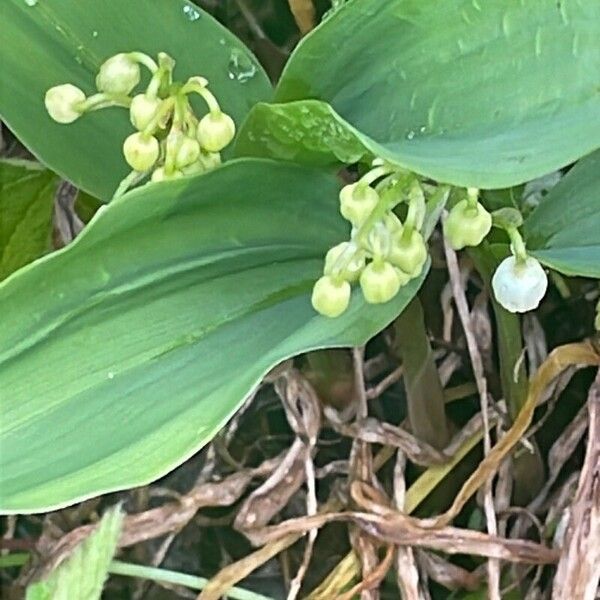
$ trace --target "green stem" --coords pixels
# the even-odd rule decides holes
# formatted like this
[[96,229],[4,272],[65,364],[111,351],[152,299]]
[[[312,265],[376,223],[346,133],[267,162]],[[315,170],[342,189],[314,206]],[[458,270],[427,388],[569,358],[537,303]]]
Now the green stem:
[[112,200],[114,200],[120,197],[126,193],[129,189],[135,185],[144,178],[148,174],[145,172],[141,173],[137,171],[131,171],[120,183],[118,187],[113,195]]
[[0,568],[19,567],[25,565],[29,560],[31,556],[27,553],[12,553],[0,557]]
[[76,107],[83,112],[90,112],[92,111],[115,106],[127,108],[131,105],[131,98],[125,95],[121,96],[112,95],[104,93],[97,93],[87,98]]
[[221,109],[214,95],[205,87],[194,81],[189,81],[182,87],[181,92],[185,94],[191,93],[195,93],[201,96],[206,103],[211,114],[216,115],[221,114]]
[[147,126],[142,133],[146,136],[152,135],[161,121],[172,111],[175,104],[175,97],[169,97],[162,102],[154,117]]
[[395,337],[395,349],[402,361],[404,382],[407,396],[408,414],[412,430],[416,437],[440,450],[445,448],[450,440],[450,433],[445,411],[445,400],[442,386],[434,359],[432,350],[425,327],[423,310],[419,299],[415,296],[394,323]]
[[153,74],[157,71],[159,67],[153,59],[149,56],[144,53],[140,52],[130,52],[129,55],[130,58],[143,65]]
[[511,241],[513,251],[518,263],[524,263],[527,258],[527,254],[525,244],[521,235],[516,227],[507,227],[506,230],[509,237]]
[[409,201],[408,210],[402,233],[402,238],[403,242],[408,243],[412,238],[412,234],[415,229],[421,229],[422,223],[426,207],[425,203],[425,199],[419,184],[416,180],[412,185],[409,195]]
[[[204,589],[209,581],[208,579],[181,573],[174,571],[141,565],[137,565],[113,560],[109,567],[109,573],[116,575],[120,575],[132,577],[136,577],[158,582],[167,583],[184,586],[193,589],[200,590]],[[227,597],[237,600],[273,600],[273,599],[263,595],[236,587],[232,587],[227,592]]]
[[469,209],[473,209],[478,213],[479,203],[478,199],[479,195],[479,188],[467,188],[467,204]]
[[374,168],[369,171],[358,180],[360,184],[370,185],[378,179],[386,175],[392,174],[396,171],[395,167],[388,165],[382,165]]
[[[110,564],[108,570],[109,574],[141,578],[160,583],[165,583],[184,586],[191,589],[200,590],[204,589],[209,582],[206,578],[189,575],[175,571],[123,562],[114,560]],[[247,590],[237,587],[232,587],[227,591],[227,596],[236,600],[273,600],[272,598]],[[15,553],[0,557],[0,568],[16,567],[26,565],[31,556],[26,553]]]
[[[523,360],[523,344],[520,319],[518,315],[507,311],[495,300],[494,295],[490,294],[495,318],[501,389],[506,402],[511,423],[516,419],[527,399],[529,384]],[[519,505],[524,505],[538,492],[543,482],[544,467],[539,450],[534,442],[534,453],[514,455],[513,476],[515,484],[514,501]],[[492,275],[499,261],[490,249],[489,244],[484,241],[478,248],[470,248],[468,252],[485,284],[489,288]]]

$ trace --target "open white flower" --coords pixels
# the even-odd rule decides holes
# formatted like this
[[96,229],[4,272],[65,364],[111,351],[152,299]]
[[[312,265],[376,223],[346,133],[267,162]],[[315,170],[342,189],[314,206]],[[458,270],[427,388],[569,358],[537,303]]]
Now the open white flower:
[[494,273],[492,280],[492,287],[497,301],[510,312],[517,313],[527,312],[536,308],[546,293],[548,282],[547,276],[539,261],[529,255],[524,261],[518,261],[513,255],[502,261]]

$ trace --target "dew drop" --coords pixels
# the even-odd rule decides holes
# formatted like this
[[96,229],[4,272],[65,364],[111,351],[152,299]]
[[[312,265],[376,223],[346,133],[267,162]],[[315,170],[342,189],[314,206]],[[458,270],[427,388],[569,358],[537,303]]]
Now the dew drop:
[[98,31],[94,30],[92,33],[92,37],[95,38],[99,37],[98,36]]
[[233,49],[231,52],[228,67],[228,75],[230,79],[235,80],[241,83],[245,83],[254,77],[257,71],[257,67],[245,53],[238,49]]
[[108,378],[108,379],[112,380],[114,377],[114,372],[110,371],[109,371],[107,376]]
[[183,8],[183,13],[187,20],[192,22],[196,21],[200,19],[201,15],[200,11],[190,5],[186,4]]
[[414,139],[415,135],[415,132],[411,130],[406,135],[406,139],[410,140]]
[[25,4],[30,7],[33,7],[37,5],[38,1],[39,0],[24,0]]

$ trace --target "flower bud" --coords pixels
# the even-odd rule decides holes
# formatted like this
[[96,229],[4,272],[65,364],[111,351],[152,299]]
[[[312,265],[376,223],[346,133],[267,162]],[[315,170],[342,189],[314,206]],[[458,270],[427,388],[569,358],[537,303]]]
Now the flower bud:
[[151,182],[159,182],[181,178],[185,174],[180,171],[176,170],[171,173],[167,173],[163,165],[154,170],[151,177]]
[[332,274],[338,260],[343,255],[347,256],[352,255],[350,261],[339,274],[340,277],[351,283],[357,281],[363,268],[365,267],[365,255],[363,251],[359,250],[355,244],[351,242],[343,242],[331,248],[327,253],[325,260],[324,273],[327,275]]
[[356,227],[360,227],[366,220],[379,202],[379,196],[376,190],[369,186],[358,182],[356,183],[347,185],[342,188],[339,195],[340,201],[340,211],[343,217],[349,221]]
[[198,160],[203,166],[205,170],[211,170],[217,167],[221,164],[221,157],[219,153],[214,153],[206,152],[201,150]]
[[200,145],[196,139],[184,136],[181,142],[181,144],[176,155],[175,164],[178,169],[191,165],[197,161],[200,155]]
[[141,133],[137,132],[127,137],[123,145],[123,153],[127,162],[135,171],[144,172],[150,169],[158,159],[160,150],[158,140],[152,136],[145,136]]
[[453,249],[459,250],[467,246],[475,246],[479,245],[490,231],[492,224],[492,218],[490,214],[479,202],[475,208],[470,206],[467,200],[461,200],[451,209],[448,216],[443,225],[444,234]]
[[351,292],[351,285],[346,281],[339,281],[328,275],[324,275],[315,283],[312,294],[311,302],[315,310],[321,314],[328,317],[334,318],[342,314],[348,308]]
[[166,139],[166,148],[167,164],[171,164],[179,169],[190,165],[198,160],[200,156],[200,146],[196,139],[191,138],[184,134],[182,130],[174,127],[169,133]]
[[233,119],[228,115],[222,112],[216,113],[209,113],[204,116],[198,124],[197,131],[197,138],[203,148],[210,152],[219,152],[232,141],[235,135],[235,125]]
[[142,131],[149,125],[156,115],[161,103],[161,100],[157,98],[151,98],[143,94],[137,94],[132,100],[130,108],[130,119],[132,124],[137,130]]
[[363,294],[367,302],[373,304],[385,303],[392,299],[398,292],[401,285],[401,281],[397,271],[389,262],[383,261],[374,261],[365,267],[360,277],[360,283]]
[[528,256],[525,261],[519,261],[513,256],[509,256],[500,263],[492,278],[492,287],[497,301],[510,312],[526,312],[536,308],[546,293],[548,283],[547,276],[541,265],[535,258]]
[[84,92],[77,87],[71,84],[63,84],[49,88],[45,95],[45,106],[51,118],[59,123],[65,124],[73,122],[82,114],[82,110],[78,108],[86,99]]
[[424,265],[427,259],[427,249],[422,236],[418,231],[412,230],[409,238],[405,239],[401,232],[394,237],[387,259],[395,266],[404,272],[411,278],[417,277],[422,271]]
[[120,95],[128,95],[140,81],[140,68],[137,62],[125,53],[119,53],[105,61],[101,66],[96,79],[96,86],[99,91],[111,94]]

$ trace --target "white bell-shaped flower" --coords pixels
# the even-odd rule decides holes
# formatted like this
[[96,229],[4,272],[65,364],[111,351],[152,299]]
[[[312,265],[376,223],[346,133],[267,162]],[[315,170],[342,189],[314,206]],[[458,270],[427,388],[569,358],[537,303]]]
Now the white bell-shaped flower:
[[513,256],[509,256],[500,263],[492,278],[492,287],[497,301],[510,312],[517,313],[527,312],[536,308],[546,293],[548,282],[547,276],[539,261],[529,255],[524,261],[519,261]]

